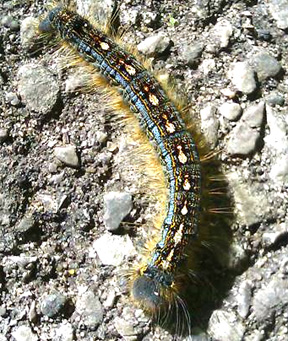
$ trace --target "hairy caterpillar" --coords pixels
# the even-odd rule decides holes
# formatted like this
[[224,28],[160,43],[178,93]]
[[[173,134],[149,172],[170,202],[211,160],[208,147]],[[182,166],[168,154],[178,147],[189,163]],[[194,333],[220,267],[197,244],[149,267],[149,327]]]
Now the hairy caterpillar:
[[80,55],[112,84],[119,88],[125,101],[137,118],[141,127],[157,151],[165,172],[169,194],[167,205],[167,214],[162,225],[162,232],[146,263],[140,266],[134,275],[131,290],[132,296],[146,310],[156,315],[163,307],[175,304],[184,304],[178,295],[178,271],[179,265],[185,258],[186,248],[190,241],[197,237],[198,218],[200,205],[201,179],[200,160],[195,143],[191,135],[187,130],[179,112],[157,81],[132,55],[121,48],[105,34],[92,26],[88,21],[65,7],[57,6],[50,11],[47,16],[40,24],[39,29],[43,32],[56,31],[64,41],[73,47]]

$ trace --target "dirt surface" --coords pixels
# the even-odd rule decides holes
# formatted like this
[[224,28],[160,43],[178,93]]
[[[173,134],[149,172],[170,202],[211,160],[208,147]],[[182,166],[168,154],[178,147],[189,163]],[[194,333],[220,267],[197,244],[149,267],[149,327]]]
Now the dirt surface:
[[[80,69],[63,69],[55,53],[55,47],[38,40],[36,23],[46,4],[41,1],[2,1],[0,5],[1,32],[0,39],[0,252],[0,341],[73,340],[172,340],[172,336],[161,328],[152,326],[142,310],[132,305],[123,273],[139,253],[157,204],[145,189],[145,172],[133,169],[133,150],[139,144],[127,136],[122,123],[112,120],[99,91],[82,91],[87,79]],[[223,271],[223,281],[228,273],[226,289],[205,322],[193,323],[193,340],[251,341],[288,339],[288,315],[287,196],[288,167],[287,104],[288,99],[287,56],[288,2],[284,0],[249,1],[169,0],[127,1],[120,2],[119,22],[124,31],[123,40],[134,46],[152,60],[153,68],[173,77],[177,91],[192,104],[191,114],[197,115],[203,133],[213,149],[221,151],[219,157],[235,203],[233,210],[235,217],[230,226],[233,236],[230,249],[230,258]],[[114,1],[79,1],[78,11],[104,22],[112,13]]]

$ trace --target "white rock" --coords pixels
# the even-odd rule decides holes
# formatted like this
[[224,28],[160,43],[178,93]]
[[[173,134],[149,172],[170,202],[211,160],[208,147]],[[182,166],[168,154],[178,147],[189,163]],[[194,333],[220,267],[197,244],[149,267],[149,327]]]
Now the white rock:
[[148,37],[140,43],[137,47],[139,51],[149,57],[159,54],[163,53],[169,46],[171,42],[169,38],[167,37],[162,33],[159,33]]
[[238,62],[234,64],[232,69],[229,74],[229,77],[234,85],[237,89],[245,94],[249,94],[253,92],[256,88],[256,83],[254,75],[254,72],[247,62]]
[[214,28],[214,33],[219,40],[220,47],[223,48],[227,47],[229,43],[230,37],[231,37],[233,32],[233,28],[231,24],[228,20],[220,20],[222,21],[218,21]]
[[221,115],[228,119],[228,120],[233,121],[237,120],[240,116],[242,111],[241,107],[238,103],[230,102],[226,102],[219,107],[219,111]]
[[55,147],[54,151],[55,155],[57,158],[58,159],[66,165],[72,167],[79,167],[79,163],[80,164],[78,156],[76,152],[76,147],[72,145],[64,145],[66,146]]
[[102,236],[93,243],[91,256],[93,257],[93,251],[96,251],[101,262],[105,265],[110,265],[119,266],[125,258],[136,253],[135,249],[129,236],[125,235],[126,236],[120,236],[112,235],[107,233]]
[[211,147],[212,149],[216,146],[218,141],[218,137],[219,121],[215,115],[216,111],[215,107],[211,105],[208,105],[200,111],[201,121],[201,129],[202,129],[207,140]]
[[37,335],[33,333],[30,327],[24,325],[22,326],[18,326],[16,330],[12,332],[12,336],[14,337],[15,341],[37,341],[38,339]]
[[209,321],[209,328],[208,326],[209,335],[213,336],[216,340],[239,341],[243,340],[243,336],[244,334],[245,328],[241,322],[236,320],[236,315],[232,312],[228,312],[220,310],[215,310],[212,314]]

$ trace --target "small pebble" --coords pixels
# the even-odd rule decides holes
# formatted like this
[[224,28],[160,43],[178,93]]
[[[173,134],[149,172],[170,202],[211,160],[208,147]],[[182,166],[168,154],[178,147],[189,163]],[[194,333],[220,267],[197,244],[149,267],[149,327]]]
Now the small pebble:
[[1,24],[8,28],[9,28],[14,31],[18,31],[20,27],[19,22],[17,20],[10,16],[4,16],[1,21]]
[[218,142],[218,137],[219,121],[216,117],[215,115],[216,111],[215,107],[211,105],[208,105],[200,111],[201,121],[201,129],[202,129],[207,140],[211,147],[211,148],[215,148]]
[[139,51],[140,52],[144,54],[148,57],[153,57],[161,55],[168,51],[172,44],[171,40],[167,37],[161,33],[148,37],[140,43],[137,47]]
[[113,11],[115,4],[114,0],[102,0],[98,1],[92,0],[76,0],[77,9],[77,13],[82,16],[87,17],[88,16],[92,18],[98,23],[105,26],[110,19],[113,18]]
[[210,335],[217,340],[242,341],[244,336],[245,328],[241,322],[237,320],[236,316],[233,312],[229,312],[221,310],[215,310],[210,317],[208,330]]
[[74,337],[74,332],[72,324],[68,322],[64,322],[56,329],[56,333],[57,341],[71,341],[75,340]]
[[2,143],[6,141],[9,135],[8,130],[3,128],[0,128],[0,143]]
[[250,282],[249,281],[245,281],[240,284],[240,285],[236,299],[238,303],[238,309],[237,309],[240,316],[244,319],[248,316],[250,306],[251,302],[252,292],[252,286]]
[[272,56],[268,53],[264,51],[259,53],[258,53],[252,58],[251,62],[253,66],[253,68],[257,74],[258,79],[260,82],[270,77],[275,77],[280,72],[281,68],[281,64]]
[[254,76],[254,72],[247,62],[238,62],[234,64],[234,65],[231,72],[230,73],[230,77],[232,81],[232,82],[237,89],[245,94],[249,94],[255,91],[257,86],[256,85],[255,77]]
[[124,218],[129,214],[132,209],[132,198],[131,194],[127,193],[117,192],[109,192],[104,195],[104,223],[108,231],[113,231],[117,229]]
[[275,312],[280,311],[286,307],[288,303],[288,283],[286,279],[284,280],[275,276],[270,277],[269,283],[265,285],[254,294],[254,298],[252,304],[252,309],[255,315],[258,322],[260,323],[268,320],[273,321]]
[[[136,335],[137,334],[133,326],[133,324],[128,322],[124,319],[120,317],[116,317],[114,321],[114,324],[116,329],[121,336],[126,340],[127,337],[135,336],[135,341],[139,338],[136,337]],[[129,340],[133,341],[133,337],[131,340],[129,337]]]
[[285,102],[284,96],[280,93],[277,91],[273,91],[266,97],[266,101],[271,105],[274,106],[276,105],[283,106]]
[[20,101],[16,93],[12,92],[8,92],[8,94],[7,92],[5,98],[7,102],[14,106],[18,106],[20,103]]
[[243,122],[247,123],[248,126],[252,128],[257,128],[261,127],[262,124],[264,119],[265,105],[264,101],[261,101],[261,102],[255,105],[250,105],[244,112],[241,119]]
[[60,89],[55,77],[49,70],[41,65],[34,64],[26,64],[20,67],[18,71],[18,90],[23,102],[26,104],[28,108],[36,112],[45,114],[51,111],[55,105],[58,99]]
[[287,0],[270,0],[268,3],[269,8],[272,16],[276,22],[277,27],[284,30],[288,28],[288,4]]
[[204,59],[199,67],[199,71],[200,70],[205,74],[203,75],[207,75],[215,69],[216,64],[214,59],[210,58],[206,59]]
[[16,226],[15,230],[19,233],[27,235],[35,225],[35,221],[33,217],[31,216],[24,216],[21,220],[19,224]]
[[3,317],[5,316],[7,311],[5,307],[4,306],[0,306],[0,316]]
[[229,44],[230,39],[233,33],[233,28],[231,24],[228,20],[221,20],[217,22],[213,30],[217,40],[219,41],[219,47],[222,48],[226,48]]
[[103,309],[98,297],[91,291],[87,291],[79,296],[77,298],[75,309],[76,314],[80,316],[84,324],[91,330],[95,330],[97,327],[101,322],[103,318]]
[[38,336],[32,332],[31,328],[27,326],[24,325],[17,327],[17,329],[11,332],[12,336],[15,340],[16,341],[38,341]]
[[183,50],[182,53],[182,58],[185,63],[190,66],[193,66],[197,61],[201,55],[204,48],[204,44],[198,42],[194,42],[190,45],[186,45]]
[[242,111],[241,106],[237,103],[230,102],[226,102],[219,107],[219,111],[222,116],[231,121],[235,121],[239,119],[240,116]]
[[80,162],[76,151],[76,147],[73,145],[64,145],[66,146],[55,147],[54,151],[56,158],[62,162],[66,165],[72,167],[77,168],[80,166]]
[[241,176],[234,173],[228,173],[227,176],[233,190],[234,199],[235,203],[235,207],[237,214],[237,218],[241,224],[249,226],[253,225],[258,224],[264,220],[272,219],[276,216],[276,212],[271,210],[270,204],[267,196],[264,191],[260,192],[257,186],[250,185],[244,184]]
[[273,225],[273,230],[268,232],[263,233],[262,238],[263,245],[266,247],[269,247],[276,243],[282,238],[283,238],[288,234],[288,230],[286,226],[286,223],[280,223],[282,224]]
[[124,258],[135,254],[135,250],[132,242],[129,236],[125,235],[126,236],[120,236],[112,235],[107,233],[102,236],[94,241],[91,252],[91,257],[94,258],[94,252],[95,250],[100,260],[103,265],[110,265],[119,266],[123,262]]
[[54,317],[62,312],[67,302],[67,297],[59,293],[55,293],[53,294],[48,295],[42,300],[40,308],[42,313],[42,314],[51,318],[55,318]]
[[36,18],[32,17],[27,17],[21,21],[20,34],[20,39],[22,47],[28,51],[33,49],[34,47],[35,49],[35,43],[39,34],[37,27],[38,21]]

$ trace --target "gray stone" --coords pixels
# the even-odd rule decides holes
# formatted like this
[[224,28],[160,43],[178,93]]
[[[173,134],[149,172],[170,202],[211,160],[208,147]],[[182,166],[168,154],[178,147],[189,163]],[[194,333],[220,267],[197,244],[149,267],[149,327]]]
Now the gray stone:
[[103,306],[107,309],[108,308],[112,308],[116,300],[117,295],[116,294],[114,290],[109,290],[106,300],[103,302]]
[[91,291],[87,291],[79,296],[78,297],[76,302],[75,311],[80,317],[83,323],[91,330],[95,330],[97,327],[101,322],[103,318],[103,309],[98,297]]
[[266,286],[265,284],[259,291],[255,293],[252,305],[252,308],[258,322],[262,322],[266,320],[270,320],[273,319],[276,312],[280,312],[288,303],[288,280],[277,278],[275,275]]
[[6,141],[9,135],[8,130],[4,128],[0,128],[0,143],[2,143]]
[[257,103],[259,104],[249,106],[244,112],[242,118],[243,121],[246,122],[249,127],[254,128],[258,128],[262,125],[264,117],[264,113],[265,103],[263,102]]
[[229,45],[230,37],[232,36],[233,32],[233,28],[231,24],[228,20],[221,20],[217,22],[213,29],[213,34],[218,41],[218,44],[220,48],[225,48]]
[[126,341],[126,337],[136,336],[134,337],[136,338],[129,338],[129,340],[136,340],[138,339],[136,334],[137,334],[134,328],[132,323],[130,323],[124,319],[120,317],[116,317],[114,321],[114,324],[117,331]]
[[20,101],[16,93],[12,92],[9,92],[5,94],[5,98],[7,102],[14,106],[18,106],[20,103]]
[[225,258],[222,264],[222,265],[232,270],[241,271],[244,262],[247,261],[247,253],[243,247],[243,246],[238,244],[235,240],[230,246],[229,251],[229,256],[228,263],[226,259]]
[[219,111],[222,116],[231,121],[235,121],[240,117],[242,110],[241,106],[237,103],[231,102],[226,102],[219,107]]
[[212,148],[213,148],[217,145],[218,139],[219,120],[217,119],[215,115],[216,111],[215,107],[211,105],[208,105],[200,111],[201,121],[201,128],[207,140],[211,147]]
[[238,303],[238,307],[237,309],[240,316],[244,319],[248,316],[250,304],[251,304],[252,290],[252,286],[250,281],[245,281],[241,283],[239,288],[237,297],[236,298]]
[[160,55],[167,51],[171,46],[172,43],[171,40],[162,33],[159,33],[148,37],[140,43],[137,47],[140,52],[144,54],[148,57],[152,57]]
[[3,317],[6,315],[7,311],[5,307],[4,306],[0,306],[0,316]]
[[36,341],[38,340],[38,336],[32,332],[31,328],[27,326],[23,325],[18,327],[11,333],[15,341]]
[[198,42],[193,42],[191,45],[185,46],[182,52],[182,58],[185,63],[190,66],[192,65],[192,66],[196,63],[198,59],[201,55],[204,48],[204,46],[202,43]]
[[48,295],[42,300],[40,308],[43,315],[53,318],[59,314],[60,314],[63,309],[64,309],[65,305],[67,302],[67,297],[59,293],[55,293]]
[[260,192],[253,186],[240,182],[242,181],[240,176],[234,173],[228,173],[227,176],[231,185],[233,189],[233,194],[234,198],[237,217],[240,223],[244,225],[250,226],[258,223],[266,219],[271,218],[270,211],[270,206],[266,192]]
[[28,216],[24,216],[21,220],[20,223],[16,226],[15,230],[19,233],[23,234],[27,234],[35,225],[35,221],[33,217],[26,215]]
[[43,207],[43,210],[46,212],[52,212],[56,213],[58,211],[58,207],[57,200],[56,196],[54,196],[46,192],[38,192],[34,199],[35,204],[42,205],[39,207]]
[[59,96],[59,86],[53,74],[44,67],[40,65],[34,64],[26,64],[19,68],[18,75],[18,90],[23,102],[27,105],[28,108],[34,111],[46,114],[52,110],[56,103]]
[[77,9],[77,13],[85,17],[93,18],[93,20],[97,23],[101,25],[106,25],[109,20],[112,16],[113,9],[115,5],[115,1],[113,0],[78,0],[76,1]]
[[270,77],[274,77],[280,72],[281,68],[281,64],[272,56],[268,53],[264,51],[262,51],[253,56],[252,61],[253,68],[257,74],[258,79],[259,81],[263,81],[268,78]]
[[37,36],[39,35],[38,28],[39,20],[33,17],[26,17],[21,21],[20,34],[20,39],[22,47],[28,51],[34,48],[35,48],[35,43],[37,40]]
[[205,58],[199,67],[199,71],[200,70],[205,74],[203,75],[207,75],[215,69],[216,64],[214,59],[210,58],[206,59]]
[[75,340],[74,337],[74,331],[71,323],[67,322],[63,322],[55,331],[56,336],[56,340],[54,341],[71,341]]
[[278,155],[273,163],[272,167],[271,165],[270,177],[275,183],[282,184],[286,184],[288,180],[288,155]]
[[18,31],[20,26],[19,22],[11,16],[7,15],[8,16],[4,16],[1,20],[1,24],[8,28],[9,28],[14,31]]
[[104,195],[104,223],[107,229],[111,231],[116,230],[119,226],[123,219],[125,217],[129,214],[132,208],[132,198],[131,194],[127,193],[117,192],[109,192]]
[[272,91],[266,98],[267,103],[271,105],[272,106],[278,105],[282,106],[285,102],[284,96],[280,93],[276,91]]
[[0,341],[8,341],[8,340],[5,336],[4,334],[0,333]]
[[288,142],[287,129],[286,114],[279,114],[270,107],[272,106],[266,105],[267,121],[269,128],[270,134],[266,135],[264,139],[266,146],[270,149],[273,156],[273,161],[269,175],[272,180],[277,184],[281,185],[288,182]]
[[268,2],[269,6],[270,12],[272,16],[276,21],[276,25],[281,29],[287,29],[288,27],[288,4],[287,0],[271,0]]
[[260,131],[251,128],[244,122],[240,122],[232,131],[230,134],[230,138],[227,144],[227,152],[231,155],[239,155],[246,156],[254,152],[256,148],[257,142],[260,137]]
[[64,145],[66,146],[55,147],[54,152],[57,159],[64,163],[66,165],[71,167],[78,168],[80,164],[80,162],[76,151],[76,147],[72,145]]
[[245,328],[241,322],[237,320],[236,315],[232,312],[228,312],[221,310],[215,310],[210,317],[208,331],[211,336],[217,340],[242,341],[244,336]]
[[95,135],[96,141],[100,143],[103,143],[107,141],[108,135],[106,132],[100,131],[98,129]]
[[27,315],[30,322],[35,323],[37,322],[38,315],[37,314],[36,306],[36,302],[34,299],[31,304],[29,310],[28,315]]
[[234,64],[229,76],[233,84],[237,89],[245,94],[249,94],[256,90],[256,83],[253,70],[249,65],[247,62],[238,62]]
[[107,233],[102,236],[93,243],[93,251],[97,251],[96,252],[100,260],[103,265],[110,265],[119,266],[123,262],[124,258],[135,254],[135,250],[132,242],[129,236],[125,235],[126,236],[114,236]]

